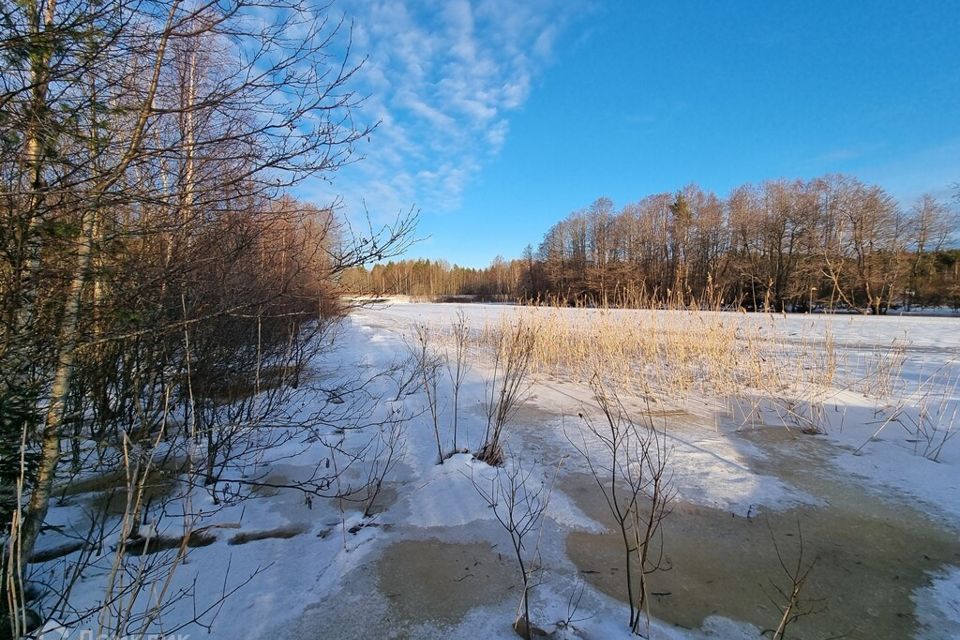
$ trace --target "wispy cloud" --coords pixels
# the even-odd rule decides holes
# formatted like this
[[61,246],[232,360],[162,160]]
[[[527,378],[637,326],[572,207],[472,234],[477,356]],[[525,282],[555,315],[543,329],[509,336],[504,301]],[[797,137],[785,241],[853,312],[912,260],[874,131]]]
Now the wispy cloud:
[[871,146],[841,147],[831,149],[818,156],[815,160],[818,164],[832,165],[845,162],[857,160],[862,158],[869,154],[881,149],[881,145],[869,145]]
[[353,47],[367,57],[355,90],[368,96],[359,115],[362,119],[381,123],[370,140],[358,150],[365,158],[335,174],[330,184],[315,185],[310,190],[317,200],[341,196],[348,212],[357,212],[364,201],[372,213],[390,215],[415,205],[429,215],[457,210],[465,188],[489,159],[500,151],[509,134],[510,113],[525,104],[538,73],[550,62],[559,33],[574,14],[569,4],[558,0],[536,0],[520,3],[509,0],[368,0],[341,6],[353,24]]

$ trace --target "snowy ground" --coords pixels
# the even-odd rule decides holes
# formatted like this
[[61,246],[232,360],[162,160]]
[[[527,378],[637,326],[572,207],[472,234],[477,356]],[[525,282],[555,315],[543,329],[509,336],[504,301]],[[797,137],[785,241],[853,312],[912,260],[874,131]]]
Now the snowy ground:
[[[801,522],[820,563],[810,586],[830,607],[796,628],[796,637],[910,637],[938,639],[960,638],[960,437],[947,442],[935,461],[925,457],[915,432],[906,427],[912,405],[895,406],[937,387],[936,419],[945,427],[956,407],[960,328],[954,318],[771,315],[736,316],[776,343],[816,347],[829,335],[851,378],[875,359],[897,356],[895,397],[873,398],[854,388],[838,388],[825,404],[825,436],[789,435],[775,424],[747,429],[731,416],[709,416],[710,404],[686,397],[689,412],[669,418],[670,463],[678,501],[666,542],[675,562],[654,605],[653,638],[756,638],[763,629],[775,626],[780,614],[762,595],[779,575],[763,520],[778,534]],[[406,427],[400,463],[389,478],[375,515],[364,519],[354,506],[304,500],[303,494],[283,489],[218,512],[205,523],[218,539],[193,551],[174,577],[174,589],[193,590],[189,608],[164,613],[166,630],[201,611],[211,631],[194,625],[176,633],[225,639],[416,637],[516,638],[511,626],[520,594],[508,538],[477,491],[496,471],[463,453],[440,465],[422,392],[380,401],[377,411],[415,416]],[[609,524],[569,438],[577,432],[578,414],[593,406],[589,389],[575,380],[536,379],[508,437],[509,457],[525,461],[553,490],[538,545],[543,572],[532,596],[532,620],[558,638],[626,638],[626,606],[615,593],[619,579],[608,561]],[[413,323],[446,327],[461,308],[474,328],[492,324],[519,309],[503,305],[391,304],[356,310],[347,320],[328,370],[377,372],[405,357]],[[459,447],[477,450],[486,421],[482,406],[487,369],[476,364],[461,395]],[[318,451],[290,442],[290,457],[277,450],[271,472],[292,481],[316,471]],[[49,519],[63,532],[82,529],[83,501],[75,498],[54,506]],[[95,607],[102,595],[102,577],[92,576],[73,590],[78,608]],[[228,545],[233,535],[279,529],[293,536]],[[448,383],[444,380],[439,406],[444,426],[452,419]],[[733,582],[708,586],[714,575],[730,577]],[[51,548],[65,540],[52,534],[42,542]],[[634,314],[679,312],[621,311],[623,323]],[[238,591],[219,603],[221,593]]]

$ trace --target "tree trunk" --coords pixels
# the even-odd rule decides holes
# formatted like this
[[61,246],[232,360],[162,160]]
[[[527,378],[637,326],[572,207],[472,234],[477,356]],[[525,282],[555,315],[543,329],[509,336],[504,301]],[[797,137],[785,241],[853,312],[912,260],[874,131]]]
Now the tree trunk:
[[55,370],[41,438],[41,453],[40,462],[21,533],[22,554],[25,560],[31,554],[48,510],[50,493],[52,489],[60,456],[61,429],[64,421],[79,331],[79,313],[82,294],[88,275],[96,214],[88,213],[83,219],[81,242],[77,250],[76,261],[62,318]]

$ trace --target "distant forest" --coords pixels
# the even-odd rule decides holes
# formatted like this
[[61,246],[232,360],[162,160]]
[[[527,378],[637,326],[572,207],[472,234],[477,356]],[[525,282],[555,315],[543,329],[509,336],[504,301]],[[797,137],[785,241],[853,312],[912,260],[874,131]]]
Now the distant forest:
[[926,194],[906,209],[883,189],[846,176],[827,176],[809,181],[780,180],[738,187],[725,199],[692,184],[678,192],[651,195],[617,210],[609,198],[599,198],[588,208],[571,213],[548,230],[538,248],[528,245],[521,258],[509,260],[498,257],[485,269],[463,268],[443,261],[407,260],[351,269],[343,274],[342,284],[353,293],[392,294],[433,297],[471,295],[489,299],[536,300],[566,304],[626,306],[694,305],[801,311],[814,307],[884,313],[891,307],[945,305],[960,306],[960,250],[956,247],[957,216],[953,207]]

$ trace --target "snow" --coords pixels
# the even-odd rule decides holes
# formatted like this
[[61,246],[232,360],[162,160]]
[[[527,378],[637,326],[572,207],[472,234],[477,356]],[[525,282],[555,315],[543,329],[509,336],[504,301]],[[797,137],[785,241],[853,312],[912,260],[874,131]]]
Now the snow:
[[551,495],[547,509],[546,516],[569,531],[577,530],[597,533],[605,531],[605,527],[588,516],[562,491],[554,490]]
[[916,591],[913,598],[916,604],[919,621],[922,626],[922,637],[926,640],[954,640],[960,636],[960,567],[952,566],[931,576],[931,584]]
[[488,466],[475,461],[470,454],[457,454],[442,464],[429,467],[425,474],[414,482],[402,504],[398,505],[398,515],[402,516],[405,523],[419,528],[460,526],[470,524],[478,520],[493,519],[493,513],[482,500],[470,480],[476,477],[478,482],[484,482],[483,478],[488,475]]
[[818,504],[816,498],[787,484],[778,478],[750,470],[749,460],[763,455],[755,446],[742,442],[736,442],[718,433],[710,433],[703,429],[688,429],[691,433],[685,437],[667,434],[673,443],[671,462],[674,484],[681,500],[717,508],[742,516],[760,512],[762,508],[783,509],[800,504]]
[[[282,489],[274,495],[219,508],[202,524],[218,537],[212,545],[190,551],[187,563],[174,574],[173,590],[194,591],[197,599],[168,613],[167,629],[210,607],[203,621],[212,624],[211,638],[258,640],[273,637],[286,620],[296,620],[309,604],[328,602],[360,568],[376,563],[382,551],[397,540],[428,538],[465,531],[482,538],[498,526],[473,483],[485,483],[497,471],[461,452],[436,465],[437,452],[422,393],[410,393],[395,400],[384,386],[385,401],[375,403],[375,414],[413,416],[402,440],[400,462],[386,484],[396,496],[381,513],[365,519],[354,505],[343,508],[318,500],[308,505],[300,493]],[[777,344],[816,350],[834,344],[845,380],[857,379],[891,357],[891,346],[903,353],[902,365],[893,368],[895,397],[878,398],[852,386],[823,393],[829,471],[889,499],[908,501],[948,527],[960,528],[960,437],[949,441],[936,462],[923,456],[905,418],[884,427],[875,439],[870,438],[900,402],[905,417],[932,385],[948,407],[956,404],[960,326],[952,317],[883,317],[719,314],[722,321],[739,323]],[[822,504],[822,499],[771,473],[756,470],[770,453],[739,433],[740,424],[729,415],[713,415],[714,407],[691,396],[679,403],[686,416],[672,421],[667,434],[676,499],[741,516]],[[345,321],[337,350],[323,366],[341,376],[376,374],[406,357],[405,336],[415,322],[442,328],[461,312],[475,329],[527,311],[511,305],[444,305],[395,300],[358,309]],[[531,390],[531,415],[519,414],[509,440],[510,455],[543,463],[545,482],[559,459],[565,474],[586,471],[571,443],[581,412],[591,410],[590,390],[579,382],[538,379]],[[552,551],[558,563],[536,591],[534,620],[551,621],[558,638],[625,638],[625,607],[592,587],[559,574],[558,567],[572,567],[559,544]],[[945,566],[913,597],[923,638],[960,638],[960,567]],[[510,625],[517,602],[512,595],[499,604],[473,608],[444,636],[514,638]],[[476,450],[483,433],[484,368],[475,365],[462,390],[459,446]],[[756,626],[712,615],[696,630],[679,629],[654,620],[655,638],[757,638]],[[49,522],[58,528],[41,539],[41,548],[51,548],[83,535],[87,517],[81,496],[52,505]],[[545,516],[558,531],[602,532],[606,527],[586,514],[564,490],[554,490]],[[294,481],[315,471],[320,452],[297,441],[280,446],[263,466]],[[234,534],[271,530],[290,526],[303,532],[289,539],[264,539],[240,545],[226,544]],[[100,573],[74,592],[76,609],[96,608],[103,592]],[[181,522],[174,516],[165,519],[159,532],[174,535]],[[663,311],[615,311],[614,315],[628,321],[632,314],[670,316]],[[201,490],[194,495],[196,506],[214,511],[209,495]],[[306,395],[292,408],[307,415],[316,406]],[[577,613],[570,615],[571,589],[583,589]],[[443,419],[448,420],[452,401],[445,395],[440,404]],[[343,436],[349,444],[367,436],[349,431]],[[436,637],[437,628],[422,627],[422,637]],[[592,314],[600,311],[569,309],[560,314]],[[112,557],[106,552],[99,561],[103,568]],[[40,567],[40,572],[54,569],[56,561]],[[193,626],[186,630],[206,635],[206,630]],[[236,589],[237,593],[219,602],[221,595]]]
[[[832,461],[837,468],[861,477],[864,485],[874,491],[897,494],[922,506],[923,510],[936,517],[946,517],[960,524],[960,465],[953,456],[945,457],[939,462],[932,461],[909,450],[896,441],[885,440],[871,443],[861,453],[841,452]],[[838,443],[860,446],[864,442],[850,437],[833,436]]]

